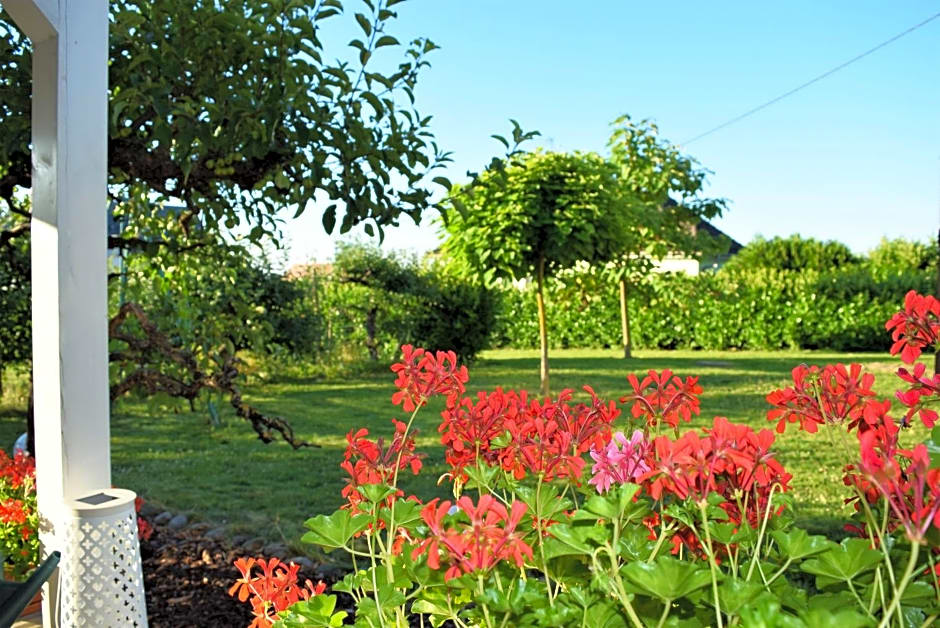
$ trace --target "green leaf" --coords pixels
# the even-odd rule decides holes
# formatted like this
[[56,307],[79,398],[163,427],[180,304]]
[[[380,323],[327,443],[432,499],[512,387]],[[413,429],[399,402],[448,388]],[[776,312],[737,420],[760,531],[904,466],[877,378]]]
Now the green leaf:
[[766,628],[809,628],[803,621],[782,611],[780,602],[768,596],[758,598],[756,603],[741,608],[739,615],[743,626]]
[[712,579],[709,570],[689,562],[683,561],[667,556],[660,556],[652,563],[636,562],[625,565],[621,570],[621,574],[628,579],[633,591],[651,595],[666,603],[676,600],[710,584]]
[[399,41],[395,37],[388,35],[383,35],[377,40],[375,44],[375,48],[386,46],[399,45]]
[[323,226],[327,234],[332,234],[336,221],[336,205],[330,205],[325,209],[322,219]]
[[619,507],[619,500],[612,490],[605,495],[594,495],[587,500],[581,508],[587,516],[592,516],[601,518],[612,521],[618,518],[621,511]]
[[872,621],[867,617],[852,609],[847,609],[843,607],[842,610],[832,610],[812,609],[800,614],[800,618],[804,621],[806,626],[814,628],[863,628],[874,625]]
[[418,599],[413,604],[411,610],[413,614],[420,614],[438,616],[445,618],[449,617],[450,613],[446,606],[424,599]]
[[742,580],[738,578],[730,578],[721,584],[718,589],[721,610],[731,615],[737,614],[741,608],[751,605],[756,598],[765,592],[764,587],[759,584]]
[[666,514],[688,527],[694,529],[696,528],[697,520],[697,513],[692,511],[677,503],[671,503],[665,510]]
[[655,542],[649,539],[649,531],[644,525],[627,525],[622,530],[617,549],[618,553],[629,561],[646,561],[650,556],[655,545]]
[[273,626],[281,628],[309,627],[338,628],[342,625],[347,614],[345,611],[333,612],[336,604],[336,596],[330,595],[317,595],[306,601],[298,601],[279,615],[279,619]]
[[609,533],[605,526],[571,525],[563,523],[558,523],[548,528],[550,537],[556,539],[562,546],[550,545],[555,556],[567,555],[574,553],[590,554],[596,546],[604,541]]
[[560,489],[556,485],[545,483],[538,489],[528,486],[517,486],[516,491],[517,496],[528,506],[528,513],[534,517],[538,514],[542,520],[558,520],[563,512],[571,508],[572,504],[569,499],[559,499]]
[[865,572],[873,570],[882,559],[881,552],[870,549],[868,540],[860,539],[844,539],[840,545],[832,547],[817,557],[806,561],[801,564],[801,570],[816,576],[817,587],[822,588],[838,582],[847,582],[854,579]]
[[371,36],[372,30],[372,26],[371,22],[364,14],[360,13],[356,13],[355,18],[364,32],[367,37]]
[[330,515],[321,515],[308,519],[304,525],[309,531],[302,536],[302,542],[318,545],[328,550],[340,548],[346,545],[354,535],[366,529],[370,522],[370,517],[362,514],[352,516],[348,510],[339,510]]
[[385,484],[371,484],[359,486],[357,490],[370,502],[374,504],[378,504],[395,493],[396,489]]
[[330,590],[337,592],[342,592],[351,594],[361,588],[362,588],[365,580],[368,576],[367,572],[363,570],[360,570],[354,573],[347,573],[342,580],[333,584]]
[[738,524],[709,521],[709,530],[713,541],[724,545],[728,545],[732,543],[738,528]]
[[[414,524],[421,521],[421,514],[422,504],[411,500],[397,500],[395,503],[395,519],[396,525],[406,528],[410,528]],[[391,509],[387,507],[381,507],[379,514],[379,518],[385,521],[390,521],[391,513]]]
[[810,536],[806,531],[800,528],[794,528],[789,531],[778,530],[771,532],[771,537],[775,540],[783,555],[787,558],[795,561],[810,556],[818,554],[835,547],[834,543],[823,536],[817,535]]
[[374,93],[367,91],[361,92],[361,97],[370,104],[374,110],[377,118],[381,118],[384,114],[385,109],[379,98]]

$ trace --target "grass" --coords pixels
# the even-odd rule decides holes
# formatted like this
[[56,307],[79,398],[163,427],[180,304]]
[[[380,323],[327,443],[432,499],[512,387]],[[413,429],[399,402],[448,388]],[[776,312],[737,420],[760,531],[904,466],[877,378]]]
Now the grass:
[[[248,426],[230,413],[222,414],[222,426],[211,427],[206,411],[189,412],[188,405],[125,400],[115,406],[112,416],[112,459],[114,484],[135,490],[151,502],[199,519],[229,526],[232,533],[244,533],[287,542],[298,548],[305,518],[339,508],[344,475],[340,468],[347,431],[362,426],[375,435],[391,434],[390,418],[406,418],[389,402],[393,391],[390,371],[339,381],[283,377],[249,385],[245,398],[264,411],[288,417],[299,435],[322,446],[295,451],[281,442],[265,445],[256,439]],[[760,428],[767,428],[765,394],[790,382],[790,370],[798,363],[860,362],[877,375],[876,392],[891,396],[898,362],[885,354],[844,354],[821,352],[734,352],[644,351],[628,362],[611,350],[556,350],[551,359],[553,391],[590,384],[602,398],[617,398],[626,391],[625,374],[669,368],[681,375],[700,375],[703,388],[702,415],[692,425],[706,425],[716,414]],[[842,471],[846,453],[823,434],[810,435],[791,429],[777,439],[778,458],[794,476],[792,484],[801,523],[816,531],[835,533],[844,519]],[[538,389],[538,359],[535,351],[488,351],[471,369],[470,391],[496,387]],[[437,487],[437,478],[446,471],[436,429],[441,403],[426,407],[417,417],[418,447],[428,455],[421,476],[403,478],[403,488],[424,498],[446,495],[446,487]],[[22,398],[8,398],[0,407],[0,444],[10,445],[22,428]],[[928,432],[921,426],[907,433],[906,442],[922,441]]]

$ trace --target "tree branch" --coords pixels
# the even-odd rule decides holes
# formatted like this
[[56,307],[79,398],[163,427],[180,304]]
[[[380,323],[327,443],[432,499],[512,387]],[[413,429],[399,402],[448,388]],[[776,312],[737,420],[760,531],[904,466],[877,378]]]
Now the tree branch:
[[[223,348],[217,357],[218,371],[206,374],[198,365],[191,353],[174,345],[149,319],[141,307],[135,303],[125,303],[109,323],[109,338],[126,344],[128,350],[112,352],[110,356],[113,362],[134,364],[138,366],[120,381],[111,386],[110,397],[112,401],[134,389],[141,389],[150,394],[161,392],[193,402],[205,390],[215,390],[228,395],[236,415],[249,422],[261,441],[270,444],[278,435],[295,449],[320,446],[297,438],[291,425],[281,417],[266,415],[243,401],[242,394],[234,380],[240,375],[237,366],[239,359]],[[153,358],[163,358],[180,367],[184,374],[176,377],[146,365],[153,363]],[[141,337],[124,329],[129,318],[135,319],[144,333]]]
[[6,245],[15,238],[29,233],[30,229],[30,223],[26,222],[27,223],[22,223],[8,229],[0,231],[0,247],[8,246]]

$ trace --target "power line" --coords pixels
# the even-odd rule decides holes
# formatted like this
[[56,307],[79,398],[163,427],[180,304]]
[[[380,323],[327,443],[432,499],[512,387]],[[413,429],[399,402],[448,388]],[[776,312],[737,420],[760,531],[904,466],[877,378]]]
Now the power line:
[[918,29],[930,22],[940,17],[940,12],[928,18],[868,50],[837,66],[786,92],[731,119],[700,134],[682,143],[682,145],[687,145],[750,116],[839,71]]

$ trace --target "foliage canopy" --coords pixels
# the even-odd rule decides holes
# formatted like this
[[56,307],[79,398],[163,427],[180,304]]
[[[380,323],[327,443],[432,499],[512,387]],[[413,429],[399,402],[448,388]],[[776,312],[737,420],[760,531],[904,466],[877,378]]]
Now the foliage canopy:
[[476,185],[454,188],[454,198],[461,203],[462,211],[451,213],[445,226],[448,236],[442,247],[464,274],[481,276],[487,283],[499,278],[513,280],[535,277],[543,265],[545,276],[550,276],[579,262],[593,263],[610,259],[618,249],[622,230],[621,218],[615,208],[622,200],[616,184],[615,171],[610,163],[595,153],[559,153],[536,151],[516,157],[503,169],[491,169],[481,174]]
[[786,237],[775,237],[768,240],[758,236],[729,261],[727,266],[734,269],[770,268],[780,270],[806,270],[827,271],[857,263],[860,261],[845,244],[833,240],[827,241],[820,241],[813,238],[803,238],[797,234]]
[[[275,211],[295,206],[299,215],[315,197],[328,202],[322,221],[328,233],[337,225],[342,233],[363,222],[380,233],[404,214],[416,220],[431,203],[425,175],[448,160],[428,131],[429,120],[413,108],[416,81],[435,45],[428,39],[416,39],[404,47],[397,69],[384,72],[376,68],[386,49],[403,48],[389,30],[399,0],[366,1],[353,16],[360,35],[349,43],[359,62],[328,61],[322,38],[324,25],[344,12],[340,0],[323,0],[310,4],[291,0],[216,2],[181,0],[120,0],[111,3],[109,157],[111,193],[119,202],[128,198],[128,188],[145,187],[152,203],[177,199],[185,205],[184,224],[200,214],[213,223],[250,225],[253,239],[275,230]],[[31,47],[6,14],[0,11],[0,106],[5,122],[0,137],[0,197],[11,205],[15,188],[30,188],[30,83]]]

